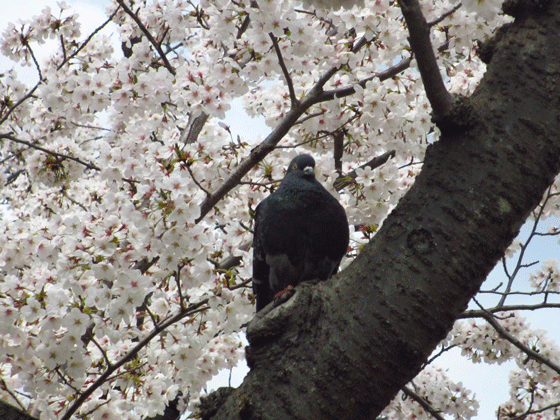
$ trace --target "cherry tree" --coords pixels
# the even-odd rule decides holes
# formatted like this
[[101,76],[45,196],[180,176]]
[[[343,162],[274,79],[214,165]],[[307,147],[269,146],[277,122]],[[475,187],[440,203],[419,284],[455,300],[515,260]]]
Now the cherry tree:
[[[459,381],[431,363],[452,347],[477,363],[517,362],[510,374],[510,399],[497,407],[499,418],[553,418],[559,405],[560,347],[524,320],[523,311],[558,307],[560,270],[555,259],[534,267],[527,288],[520,279],[528,243],[538,234],[556,235],[559,229],[537,230],[541,218],[559,215],[558,170],[560,8],[555,2],[510,0],[502,6],[500,1],[370,1],[341,8],[328,2],[202,0],[112,1],[107,8],[107,21],[90,34],[81,34],[79,19],[65,4],[24,21],[10,24],[2,33],[1,54],[36,71],[39,82],[27,87],[13,69],[0,77],[0,148],[2,198],[11,211],[0,224],[1,398],[45,419],[138,419],[160,415],[169,404],[197,409],[204,384],[221,369],[232,367],[246,355],[240,336],[247,326],[249,374],[238,390],[227,389],[201,403],[203,418],[374,418],[381,412],[388,418],[470,418],[476,414],[478,401]],[[295,295],[275,309],[262,310],[255,318],[251,281],[252,214],[256,205],[274,189],[293,155],[311,152],[317,161],[318,177],[345,206],[351,226],[351,242],[342,272],[330,281],[298,287]],[[232,132],[224,115],[234,107],[265,119],[271,132],[263,139]],[[477,309],[465,309],[498,259],[513,257],[504,283],[480,292]],[[45,61],[37,59],[37,50],[48,39],[57,41],[57,50]],[[528,215],[536,226],[526,242],[513,241]],[[101,29],[115,23],[122,49],[116,51]],[[516,293],[539,301],[509,304]]]

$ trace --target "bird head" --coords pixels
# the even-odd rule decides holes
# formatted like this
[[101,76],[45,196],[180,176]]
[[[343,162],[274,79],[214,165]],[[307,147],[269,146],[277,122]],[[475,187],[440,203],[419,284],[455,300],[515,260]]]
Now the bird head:
[[304,154],[300,154],[293,159],[288,167],[287,174],[296,171],[300,171],[304,177],[313,178],[315,177],[314,169],[315,165],[315,161],[310,155]]

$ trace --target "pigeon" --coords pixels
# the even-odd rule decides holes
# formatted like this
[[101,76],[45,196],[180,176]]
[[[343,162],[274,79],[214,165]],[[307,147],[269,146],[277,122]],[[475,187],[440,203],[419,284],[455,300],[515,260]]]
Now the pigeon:
[[317,180],[314,173],[315,161],[310,155],[300,154],[293,159],[288,167],[287,172],[279,187],[257,206],[255,216],[253,251],[253,291],[256,297],[256,311],[258,312],[272,302],[276,296],[306,280],[326,280],[338,271],[340,261],[347,252],[349,240],[349,226],[344,208]]

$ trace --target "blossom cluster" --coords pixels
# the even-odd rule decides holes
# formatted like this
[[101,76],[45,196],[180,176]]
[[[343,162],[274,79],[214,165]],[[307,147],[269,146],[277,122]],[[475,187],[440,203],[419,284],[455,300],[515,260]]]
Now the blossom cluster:
[[[0,77],[0,134],[9,133],[0,144],[2,201],[9,204],[9,213],[0,223],[0,375],[4,385],[0,390],[1,399],[13,402],[17,389],[44,419],[62,418],[81,392],[93,391],[73,415],[106,418],[138,419],[162,412],[167,402],[179,396],[194,403],[208,380],[222,368],[233,366],[244,355],[239,333],[255,311],[250,290],[251,256],[245,245],[251,241],[252,211],[282,177],[287,164],[296,153],[311,152],[317,161],[317,178],[339,197],[353,226],[351,248],[345,263],[355,256],[414,181],[428,143],[438,138],[430,119],[430,109],[415,64],[383,82],[373,76],[408,58],[407,31],[396,2],[377,0],[347,9],[300,8],[300,2],[205,0],[198,2],[161,0],[139,4],[125,0],[135,19],[114,0],[106,9],[126,54],[114,48],[102,31],[82,37],[79,20],[62,2],[57,12],[46,7],[40,16],[8,25],[0,41],[2,54],[23,65],[35,67],[40,79],[36,86],[26,86],[12,69]],[[329,70],[338,69],[325,85],[324,91],[354,90],[353,95],[339,95],[311,106],[274,150],[209,210],[202,210],[213,193],[228,182],[233,172],[260,140],[247,133],[231,133],[227,125],[228,109],[263,118],[271,129],[284,120],[292,105],[285,73],[281,69],[273,40],[278,44],[297,100],[303,99]],[[432,39],[450,91],[469,94],[485,71],[471,39],[487,39],[506,19],[498,15],[473,23],[466,11],[458,10],[432,28]],[[427,370],[419,386],[433,381],[469,403],[461,408],[447,404],[441,397],[429,397],[440,409],[466,416],[477,408],[459,384],[450,383],[438,370]],[[334,191],[333,132],[344,130],[342,174],[356,170],[356,181],[341,191]],[[427,19],[438,18],[455,6],[445,0],[422,2]],[[39,64],[35,52],[48,38],[59,44],[49,59]],[[393,149],[396,156],[380,168],[361,167],[372,158]],[[241,258],[236,267],[221,265],[230,256]],[[95,382],[111,371],[102,385]],[[197,132],[194,121],[205,121]]]
[[[418,397],[422,398],[435,412],[443,412],[455,419],[466,419],[471,418],[477,414],[479,404],[474,395],[471,396],[471,391],[465,388],[461,382],[456,383],[451,380],[443,369],[429,365],[406,387],[410,387]],[[386,409],[381,414],[392,420],[420,419],[424,419],[428,420],[434,417],[417,402],[406,396],[401,390]]]
[[560,346],[548,337],[546,331],[532,328],[525,318],[516,311],[512,312],[499,312],[494,314],[496,320],[502,329],[512,336],[521,346],[516,345],[501,334],[485,321],[470,320],[457,322],[443,344],[447,346],[458,346],[463,354],[474,363],[480,363],[501,364],[507,361],[513,361],[516,365],[510,372],[509,378],[510,392],[510,399],[498,405],[499,418],[514,418],[525,414],[528,418],[541,419],[556,418],[554,411],[545,409],[560,400],[560,383],[558,379],[558,372],[525,352],[524,348],[528,348],[556,366],[560,366]]

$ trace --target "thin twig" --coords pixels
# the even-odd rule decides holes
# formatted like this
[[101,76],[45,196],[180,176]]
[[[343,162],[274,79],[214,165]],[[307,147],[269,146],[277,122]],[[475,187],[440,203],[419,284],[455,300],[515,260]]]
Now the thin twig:
[[77,393],[79,392],[79,389],[77,388],[73,385],[71,383],[61,371],[59,366],[58,365],[55,369],[55,371],[59,377],[62,382],[67,386],[71,388]]
[[107,364],[108,369],[109,368],[112,367],[112,364],[106,352],[102,347],[95,339],[93,336],[90,339],[98,349],[99,349],[103,356]]
[[501,307],[503,306],[507,297],[510,293],[514,280],[521,268],[526,268],[520,263],[522,263],[526,250],[530,242],[535,235],[540,219],[544,211],[546,204],[550,198],[551,188],[553,187],[549,187],[546,195],[536,215],[530,234],[525,243],[520,245],[520,251],[515,268],[510,276],[508,276],[508,282],[505,290],[500,300],[496,306]]
[[207,197],[211,195],[211,193],[206,189],[198,182],[189,166],[186,166],[187,170],[191,176],[191,177],[193,181],[207,196]]
[[423,398],[410,389],[410,388],[404,387],[400,390],[408,397],[415,401],[420,405],[421,405],[423,409],[436,419],[439,420],[445,420],[443,416],[441,416],[440,412],[437,410]]
[[87,212],[87,208],[82,204],[77,201],[68,195],[66,191],[66,187],[63,187],[61,190],[62,195],[74,204],[77,205],[85,211]]
[[441,350],[430,358],[423,364],[423,368],[431,363],[444,353],[456,347],[458,347],[458,344],[454,344],[447,347],[443,346],[442,344],[441,349]]
[[323,110],[317,112],[309,114],[304,117],[303,117],[297,121],[294,125],[298,125],[301,124],[306,121],[315,117],[320,116],[325,114],[325,111]]
[[[363,79],[357,82],[362,88],[366,88],[366,83],[376,78],[382,81],[386,80],[395,76],[409,67],[412,60],[412,56],[403,59],[395,65],[385,70]],[[322,94],[319,102],[323,102],[338,98],[349,96],[357,92],[354,86],[348,86],[340,88],[324,91]]]
[[179,297],[181,310],[185,310],[185,301],[182,292],[181,280],[180,275],[181,277],[181,271],[184,266],[184,264],[178,264],[176,273],[175,278],[178,294]]
[[44,79],[43,78],[40,66],[37,60],[33,51],[33,50],[27,42],[26,45],[34,63],[36,67],[40,81]]
[[248,278],[250,279],[245,280],[242,282],[233,286],[228,286],[228,289],[231,290],[235,290],[246,286],[253,281],[253,278]]
[[117,7],[114,12],[109,16],[107,20],[94,30],[78,48],[69,56],[63,60],[61,64],[57,66],[57,70],[60,70],[67,62],[75,57],[90,41],[95,35],[103,29],[106,25],[110,23],[119,10]]
[[244,33],[245,33],[249,26],[250,22],[250,16],[251,15],[247,14],[244,19],[241,25],[238,29],[237,36],[236,34],[236,39],[240,39]]
[[76,398],[65,414],[61,418],[61,420],[69,420],[82,404],[119,368],[134,358],[139,351],[143,348],[154,338],[164,331],[170,326],[186,317],[209,309],[207,305],[209,299],[204,299],[196,304],[192,304],[185,308],[180,310],[177,314],[172,316],[155,327],[152,332],[143,339],[122,358],[117,362],[109,367],[92,385]]
[[160,44],[155,39],[136,14],[126,5],[125,6],[124,0],[117,0],[117,2],[123,9],[134,21],[138,26],[139,28],[144,34],[149,41],[154,47],[158,53],[163,62],[165,67],[171,74],[175,76],[176,72],[168,60],[166,55],[162,49]]
[[482,310],[469,310],[464,312],[458,316],[459,319],[478,318],[484,318],[484,314],[486,313],[509,312],[507,311],[523,310],[532,311],[540,309],[549,308],[560,308],[560,303],[551,303],[543,302],[538,304],[532,305],[509,305],[500,307],[496,307]]
[[4,115],[0,120],[0,126],[4,123],[17,107],[22,104],[22,103],[28,99],[33,96],[34,93],[43,81],[39,80],[34,87],[29,90],[26,95],[25,95],[16,102],[13,106],[8,109]]
[[292,110],[299,104],[296,97],[292,79],[286,66],[279,46],[277,38],[276,38],[271,31],[268,35],[271,39],[281,68],[287,83],[290,97],[291,104]]
[[[511,420],[520,420],[525,419],[528,415],[538,414],[553,408],[557,408],[560,407],[560,402],[558,402],[546,406],[539,409],[531,410],[530,409],[530,408],[523,413],[517,416],[513,417],[509,417],[506,419]],[[530,407],[532,406],[532,402],[531,400]]]
[[100,171],[100,168],[95,165],[85,162],[77,158],[67,155],[52,151],[30,142],[16,138],[9,133],[0,134],[0,139],[4,138],[12,141],[17,143],[24,144],[30,147],[44,152],[48,154],[56,157],[62,159],[68,159],[76,162],[83,165],[89,169]]
[[438,24],[446,18],[451,15],[461,7],[462,7],[462,3],[460,1],[459,3],[452,8],[452,9],[447,12],[446,12],[439,17],[433,20],[434,21],[427,22],[428,27],[430,27],[434,26]]
[[17,397],[14,392],[11,391],[8,387],[4,379],[0,377],[0,388],[11,396],[22,410],[26,412],[26,408],[22,403]]
[[[394,158],[396,154],[396,150],[392,150],[383,154],[372,159],[358,168],[362,168],[368,167],[374,169],[382,165],[387,162],[390,158]],[[334,188],[338,191],[344,188],[349,185],[353,184],[357,176],[356,170],[354,170],[343,176],[339,176],[334,182]]]

